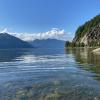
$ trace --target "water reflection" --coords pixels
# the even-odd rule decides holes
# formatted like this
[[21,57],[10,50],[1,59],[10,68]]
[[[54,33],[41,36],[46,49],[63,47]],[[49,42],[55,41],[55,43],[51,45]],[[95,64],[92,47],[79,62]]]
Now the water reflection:
[[74,58],[75,56],[76,63],[82,64],[81,68],[82,66],[82,69],[88,70],[86,71],[90,71],[97,74],[94,76],[95,79],[100,80],[100,55],[94,54],[92,52],[93,48],[74,48],[72,49],[66,49],[66,54],[73,54]]
[[0,51],[0,62],[8,62],[15,61],[13,60],[17,58],[15,57],[18,57],[24,54],[23,52],[20,52],[20,50],[8,49],[9,50],[4,49],[6,50],[2,49]]
[[100,70],[100,66],[99,68],[100,62],[100,57],[91,53],[92,49],[88,49],[78,48],[76,49],[66,49],[66,52],[62,49],[30,49],[10,50],[0,51],[0,100],[99,100],[100,98],[100,82],[96,80],[99,80]]
[[27,57],[28,59],[29,55],[33,56],[37,56],[48,55],[55,55],[61,53],[62,54],[63,53],[63,49],[53,49],[55,50],[51,49],[53,50],[49,49],[0,49],[0,62],[11,62],[17,60],[17,58],[24,57],[24,58]]

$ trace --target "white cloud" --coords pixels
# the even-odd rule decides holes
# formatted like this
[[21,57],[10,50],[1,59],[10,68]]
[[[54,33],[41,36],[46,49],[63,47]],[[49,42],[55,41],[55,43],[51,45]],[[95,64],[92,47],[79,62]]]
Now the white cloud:
[[3,32],[9,33],[9,34],[19,38],[25,41],[32,41],[36,39],[48,39],[49,38],[63,40],[72,40],[73,37],[71,33],[69,32],[70,33],[66,33],[63,29],[53,28],[49,31],[40,33],[20,33],[12,32],[8,32],[7,28],[5,28],[5,29],[1,31],[1,33],[5,33]]
[[1,31],[0,32],[1,33],[8,33],[8,29],[6,28]]

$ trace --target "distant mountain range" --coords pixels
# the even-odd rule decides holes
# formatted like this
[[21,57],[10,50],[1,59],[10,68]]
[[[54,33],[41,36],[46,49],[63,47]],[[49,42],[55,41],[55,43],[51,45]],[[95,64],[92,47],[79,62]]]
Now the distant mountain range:
[[64,48],[65,42],[65,41],[54,39],[43,39],[41,40],[37,39],[29,43],[32,45],[32,46],[42,48]]
[[28,43],[24,41],[22,41],[22,40],[18,38],[13,36],[6,33],[0,33],[0,49],[4,49],[13,48],[32,48],[32,46]]
[[41,40],[37,39],[33,41],[29,42],[24,41],[18,38],[7,33],[0,33],[0,49],[7,49],[11,48],[9,49],[14,48],[35,48],[33,47],[38,48],[64,48],[65,41],[54,39],[43,39]]

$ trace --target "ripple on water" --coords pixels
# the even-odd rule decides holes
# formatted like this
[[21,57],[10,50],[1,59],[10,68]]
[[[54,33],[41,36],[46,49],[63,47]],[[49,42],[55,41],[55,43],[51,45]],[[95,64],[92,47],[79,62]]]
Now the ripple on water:
[[[71,49],[66,51],[66,54],[61,52],[56,53],[54,50],[51,54],[48,50],[43,50],[39,49],[40,50],[33,50],[29,51],[25,50],[18,51],[16,52],[20,52],[15,57],[13,56],[8,59],[7,57],[5,61],[0,61],[0,100],[99,100],[100,98],[100,82],[98,81],[100,77],[99,66],[97,65],[100,65],[99,61],[100,61],[99,57],[95,59],[93,58],[97,57],[95,56],[94,55],[92,59],[89,53],[88,55],[88,50],[73,50]],[[50,53],[48,55],[47,51]]]

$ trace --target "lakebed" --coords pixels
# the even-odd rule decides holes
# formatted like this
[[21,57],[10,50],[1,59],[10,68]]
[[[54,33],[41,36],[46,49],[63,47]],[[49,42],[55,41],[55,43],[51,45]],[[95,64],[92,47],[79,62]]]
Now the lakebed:
[[57,48],[59,49],[37,49],[9,50],[0,50],[0,100],[81,100],[99,100],[100,98],[100,56],[93,53],[92,52],[93,48],[80,48],[66,49],[66,50]]

